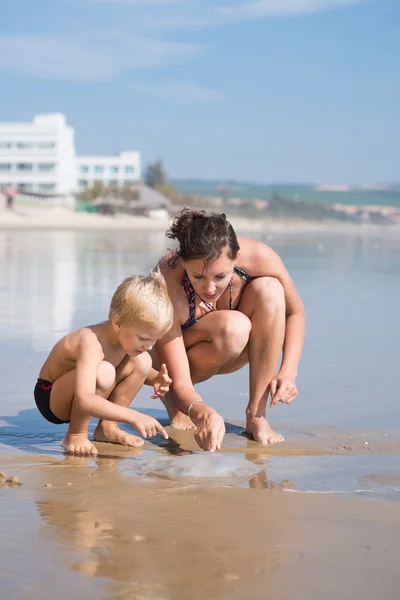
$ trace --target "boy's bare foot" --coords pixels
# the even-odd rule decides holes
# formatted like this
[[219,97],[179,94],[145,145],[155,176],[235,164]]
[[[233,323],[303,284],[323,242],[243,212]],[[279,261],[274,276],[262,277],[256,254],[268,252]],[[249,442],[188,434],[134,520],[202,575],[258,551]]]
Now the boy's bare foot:
[[70,433],[68,431],[62,443],[62,447],[64,448],[67,453],[78,455],[89,455],[94,456],[98,454],[96,447],[91,443],[85,433]]
[[119,444],[127,446],[135,447],[139,447],[143,445],[144,441],[137,436],[128,433],[120,429],[117,424],[112,424],[110,423],[106,425],[100,422],[95,429],[93,439],[99,442],[105,442]]
[[192,430],[196,429],[196,427],[188,416],[183,413],[176,408],[172,401],[170,393],[167,393],[164,397],[160,398],[162,401],[168,413],[170,421],[170,426],[176,429],[181,430]]
[[252,417],[247,419],[246,428],[247,433],[253,436],[254,440],[264,445],[268,445],[284,441],[284,437],[274,431],[273,431],[264,417]]

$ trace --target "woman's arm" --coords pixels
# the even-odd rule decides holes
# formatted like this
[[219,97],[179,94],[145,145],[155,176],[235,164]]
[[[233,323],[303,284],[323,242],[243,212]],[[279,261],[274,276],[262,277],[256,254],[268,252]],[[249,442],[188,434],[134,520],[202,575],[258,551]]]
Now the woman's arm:
[[173,326],[165,336],[156,343],[156,350],[159,361],[166,364],[172,381],[171,389],[173,393],[175,406],[186,415],[191,405],[190,416],[197,426],[195,438],[201,449],[213,452],[221,447],[225,431],[224,420],[215,410],[206,404],[195,390],[191,379],[189,362],[183,339],[180,321],[176,316]]
[[201,396],[195,391],[191,378],[188,358],[184,344],[180,322],[176,316],[172,327],[163,338],[158,341],[155,347],[159,361],[166,364],[172,381],[171,389],[175,396],[174,400],[177,408],[186,414],[191,404],[197,400],[202,400]]

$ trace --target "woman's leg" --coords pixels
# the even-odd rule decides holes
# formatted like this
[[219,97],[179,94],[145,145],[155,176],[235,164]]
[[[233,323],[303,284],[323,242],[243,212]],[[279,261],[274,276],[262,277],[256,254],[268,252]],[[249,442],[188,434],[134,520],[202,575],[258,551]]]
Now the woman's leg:
[[[184,341],[187,352],[192,379],[194,384],[204,381],[219,373],[224,368],[229,369],[225,372],[231,372],[240,368],[247,363],[247,356],[245,350],[249,337],[251,326],[249,319],[243,314],[238,311],[221,310],[210,313],[183,332]],[[176,408],[173,391],[170,391],[162,400],[167,410],[171,425],[178,429],[195,429],[191,420]],[[159,368],[159,360],[153,351],[153,364],[155,368]]]
[[260,277],[249,283],[245,288],[237,311],[218,311],[203,318],[184,333],[184,339],[194,384],[203,381],[215,374],[229,374],[241,368],[249,361],[250,373],[249,400],[246,412],[246,428],[255,440],[265,444],[283,441],[283,437],[273,431],[265,419],[266,405],[271,381],[276,373],[284,341],[286,316],[286,310],[283,286],[275,277]]
[[[89,454],[93,455],[97,454],[97,450],[93,444],[88,440],[88,427],[91,417],[81,411],[74,400],[76,371],[75,369],[62,376],[53,383],[50,398],[50,408],[55,416],[64,421],[70,420],[68,431],[62,443],[62,445],[67,452],[75,454]],[[115,385],[115,367],[106,361],[102,361],[98,369],[96,385],[96,393],[106,399]]]
[[[116,373],[116,384],[108,398],[109,401],[120,406],[128,407],[141,388],[152,366],[152,361],[149,353],[145,353],[135,358],[126,357],[117,368]],[[121,430],[116,422],[100,420],[94,432],[94,441],[116,443],[136,447],[142,446],[144,442],[141,438]]]
[[246,411],[246,430],[253,436],[255,440],[265,444],[283,441],[283,437],[273,431],[265,419],[267,401],[270,389],[270,384],[277,371],[285,335],[286,312],[285,297],[283,287],[276,278],[268,277],[261,277],[254,280],[247,285],[244,291],[238,308],[251,320],[252,326],[247,351],[250,372],[249,401]]
[[239,369],[246,364],[245,353],[251,330],[251,321],[242,312],[236,311],[221,310],[208,314],[184,332],[184,341],[187,352],[193,384],[208,380],[214,375],[225,372],[229,373]]

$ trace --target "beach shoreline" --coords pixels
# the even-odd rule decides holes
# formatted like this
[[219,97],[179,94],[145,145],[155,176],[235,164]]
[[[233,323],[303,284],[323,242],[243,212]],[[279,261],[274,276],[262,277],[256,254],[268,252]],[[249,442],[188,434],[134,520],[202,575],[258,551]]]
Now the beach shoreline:
[[[60,230],[137,231],[165,231],[169,228],[172,218],[166,218],[124,215],[108,216],[92,213],[77,212],[67,208],[59,206],[48,207],[18,206],[14,211],[0,210],[0,231],[15,230],[44,230],[55,231]],[[315,221],[256,219],[239,217],[227,214],[228,218],[237,231],[271,233],[294,233],[298,234],[313,232],[345,234],[374,235],[398,235],[400,229],[398,225],[383,226],[367,224],[352,224],[328,221],[320,222]]]

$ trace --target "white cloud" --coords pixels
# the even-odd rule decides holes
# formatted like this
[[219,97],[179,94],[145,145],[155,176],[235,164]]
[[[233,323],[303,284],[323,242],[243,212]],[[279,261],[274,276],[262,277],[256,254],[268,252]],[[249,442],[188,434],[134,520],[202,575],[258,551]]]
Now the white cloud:
[[155,96],[159,99],[163,99],[169,101],[197,101],[201,102],[208,101],[218,101],[222,99],[222,95],[218,92],[192,83],[181,81],[171,81],[163,84],[151,84],[147,83],[139,85],[139,90],[148,94]]
[[93,32],[84,34],[40,35],[0,36],[0,68],[28,76],[77,81],[106,81],[114,78],[124,71],[134,69],[138,70],[162,66],[201,51],[201,47],[190,44],[158,40],[147,37],[141,37],[119,32]]
[[[161,67],[185,59],[202,51],[201,47],[191,42],[170,41],[162,38],[172,31],[185,31],[220,26],[227,26],[231,23],[281,16],[300,15],[338,8],[370,0],[152,0],[74,0],[75,7],[79,7],[84,2],[96,12],[96,4],[109,4],[109,18],[107,30],[99,32],[84,29],[91,19],[91,10],[84,11],[79,33],[0,35],[0,69],[28,76],[75,81],[111,81],[124,71]],[[197,95],[193,88],[179,89],[182,95]],[[131,5],[128,11],[117,10],[116,5]],[[173,88],[164,89],[163,94],[171,95],[176,88],[176,81]],[[202,88],[197,90],[200,97]],[[208,90],[211,95],[216,93]]]
[[366,1],[368,0],[249,0],[234,4],[230,2],[225,5],[219,5],[216,12],[227,18],[240,19],[245,20],[278,16],[285,16],[307,14],[335,9]]

